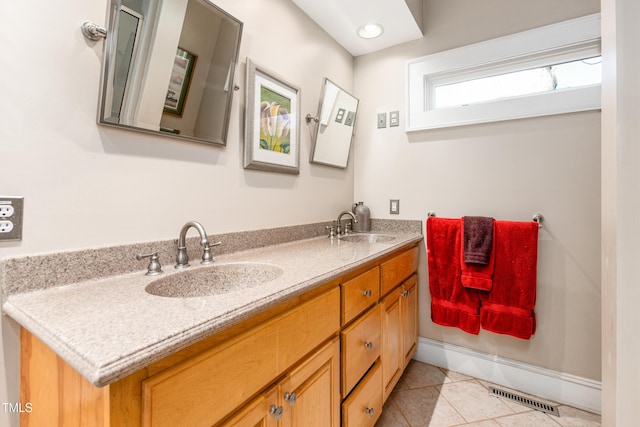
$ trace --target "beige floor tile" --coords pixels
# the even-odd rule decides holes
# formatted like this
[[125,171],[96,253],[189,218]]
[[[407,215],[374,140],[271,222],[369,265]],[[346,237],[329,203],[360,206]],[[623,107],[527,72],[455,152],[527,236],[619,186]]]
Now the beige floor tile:
[[447,400],[441,397],[435,387],[425,387],[415,389],[394,391],[391,398],[398,409],[400,410],[411,427],[446,427],[459,425],[465,423],[466,420],[451,406]]
[[450,380],[455,382],[458,381],[464,381],[472,379],[474,379],[473,377],[457,372],[443,368],[439,368]]
[[559,427],[559,424],[553,420],[554,416],[550,416],[538,411],[532,410],[531,411],[510,416],[502,417],[494,420],[502,427]]
[[492,420],[483,420],[485,421],[480,421],[461,425],[460,427],[500,427],[500,426],[496,421]]
[[542,427],[601,427],[601,416],[559,404],[560,417],[548,415],[512,401],[488,395],[488,388],[492,386],[549,404],[558,405],[557,403],[526,394],[515,390],[444,369],[439,368],[416,361],[412,361],[389,398],[376,427]]
[[441,395],[445,397],[451,404],[468,422],[484,420],[511,414],[515,413],[498,398],[489,396],[485,387],[475,380],[470,380],[445,384],[440,388]]
[[564,427],[599,427],[601,424],[601,416],[567,406],[558,406],[560,417],[555,420]]
[[401,378],[408,388],[417,388],[447,383],[452,381],[443,373],[445,372],[434,366],[412,360],[406,369],[402,377]]
[[410,427],[403,415],[401,411],[395,406],[392,399],[388,399],[383,408],[383,411],[381,416],[374,427]]

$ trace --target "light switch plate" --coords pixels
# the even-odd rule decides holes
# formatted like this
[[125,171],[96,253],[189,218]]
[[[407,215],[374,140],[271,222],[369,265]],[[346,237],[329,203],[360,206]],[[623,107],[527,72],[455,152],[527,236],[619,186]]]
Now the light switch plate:
[[395,111],[391,111],[389,114],[389,126],[391,127],[395,127],[399,126],[399,111],[397,110]]
[[378,113],[377,118],[377,127],[380,128],[386,128],[387,115],[386,112],[384,113]]

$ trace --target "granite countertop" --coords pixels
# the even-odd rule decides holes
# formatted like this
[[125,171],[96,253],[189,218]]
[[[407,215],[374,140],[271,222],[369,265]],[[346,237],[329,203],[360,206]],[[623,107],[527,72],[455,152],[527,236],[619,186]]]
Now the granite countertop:
[[[152,295],[145,291],[145,287],[156,280],[180,273],[170,265],[163,265],[164,274],[160,276],[145,276],[143,271],[12,295],[2,305],[5,312],[46,344],[95,386],[102,387],[118,380],[156,361],[281,302],[312,289],[365,263],[402,247],[422,240],[422,235],[417,233],[391,232],[395,239],[389,242],[369,243],[349,242],[335,238],[319,237],[213,257],[216,265],[251,262],[271,264],[282,268],[282,274],[269,282],[206,297],[175,298]],[[191,267],[187,271],[209,268],[191,259]]]

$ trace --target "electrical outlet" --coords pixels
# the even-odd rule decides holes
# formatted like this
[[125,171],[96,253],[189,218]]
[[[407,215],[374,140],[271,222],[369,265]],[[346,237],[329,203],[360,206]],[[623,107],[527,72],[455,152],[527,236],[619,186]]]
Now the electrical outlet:
[[390,214],[399,214],[399,199],[391,199],[390,202]]
[[386,128],[387,115],[386,112],[384,113],[378,113],[377,118],[377,127],[380,128]]
[[10,197],[0,196],[0,241],[15,241],[22,240],[23,209],[24,203],[24,197]]
[[0,218],[7,218],[13,216],[13,215],[15,211],[14,207],[11,205],[0,205]]

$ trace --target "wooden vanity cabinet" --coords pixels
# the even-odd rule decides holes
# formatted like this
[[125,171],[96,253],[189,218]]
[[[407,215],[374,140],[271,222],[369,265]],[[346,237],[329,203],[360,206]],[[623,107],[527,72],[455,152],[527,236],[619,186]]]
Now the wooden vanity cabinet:
[[[91,426],[134,426],[153,427],[186,425],[191,426],[211,426],[218,423],[259,395],[263,397],[266,390],[284,379],[301,391],[301,406],[328,381],[332,384],[326,388],[325,400],[333,403],[333,414],[340,414],[339,355],[336,351],[340,326],[340,289],[333,281],[304,295],[297,297],[173,354],[105,387],[96,388],[45,345],[27,331],[22,329],[21,374],[21,401],[30,402],[38,410],[21,414],[21,426],[66,425]],[[319,368],[302,378],[316,358],[324,356],[323,348],[330,341],[334,343],[332,359],[325,371]]]
[[21,330],[21,401],[31,403],[34,410],[20,416],[22,426],[56,425],[157,427],[182,425],[197,426],[264,426],[285,427],[306,426],[357,427],[373,425],[380,415],[385,399],[415,351],[417,327],[417,259],[418,247],[415,245],[366,264],[338,278],[332,280],[174,353],[102,388],[96,388],[44,344],[26,330]]
[[342,427],[374,425],[380,414],[384,402],[390,394],[416,350],[417,338],[417,285],[418,245],[394,254],[378,262],[376,266],[341,284],[343,328],[341,332],[342,352]]

